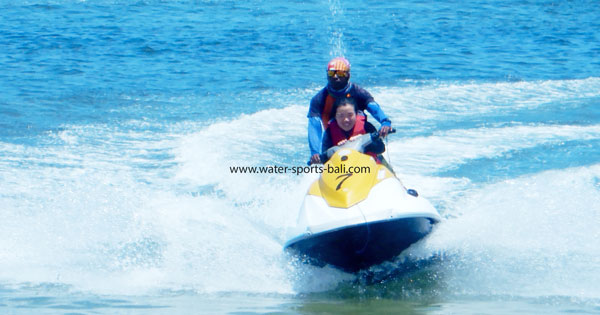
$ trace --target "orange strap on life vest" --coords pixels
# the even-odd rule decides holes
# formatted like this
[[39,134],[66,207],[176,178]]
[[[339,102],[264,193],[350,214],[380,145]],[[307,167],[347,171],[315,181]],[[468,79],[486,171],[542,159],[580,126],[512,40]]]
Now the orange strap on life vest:
[[331,118],[331,114],[332,112],[333,106],[336,100],[334,97],[329,94],[328,94],[326,98],[325,105],[321,114],[321,119],[323,125],[326,129],[328,125]]

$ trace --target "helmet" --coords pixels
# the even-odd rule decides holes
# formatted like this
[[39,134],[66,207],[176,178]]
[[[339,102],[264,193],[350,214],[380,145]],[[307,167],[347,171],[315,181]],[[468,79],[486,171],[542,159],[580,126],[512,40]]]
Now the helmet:
[[343,57],[337,57],[335,58],[334,58],[330,61],[329,62],[327,66],[327,71],[333,71],[338,70],[350,72],[350,64],[348,60]]

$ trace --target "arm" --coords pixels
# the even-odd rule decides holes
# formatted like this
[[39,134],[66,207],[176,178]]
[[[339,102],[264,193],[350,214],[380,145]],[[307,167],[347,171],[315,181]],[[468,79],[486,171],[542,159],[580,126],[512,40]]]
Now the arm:
[[392,130],[391,126],[391,122],[387,116],[385,115],[380,107],[375,101],[372,101],[368,103],[367,107],[367,111],[373,115],[378,122],[380,122],[381,126],[379,133],[381,137],[386,137],[388,133]]
[[327,90],[324,88],[311,99],[308,113],[307,118],[309,119],[308,124],[308,138],[309,146],[311,157],[316,154],[320,153],[321,146],[321,142],[323,130],[321,120],[321,115],[323,103],[323,98]]
[[374,101],[372,101],[367,104],[367,110],[382,126],[391,126],[391,122],[390,120],[385,114],[379,105],[379,104]]
[[374,99],[372,95],[365,89],[355,84],[353,84],[357,99],[357,104],[360,110],[366,110],[383,126],[391,127],[391,121],[385,114],[379,105]]
[[311,156],[315,154],[319,154],[321,148],[322,130],[321,121],[320,117],[313,116],[308,118],[309,119],[308,124],[308,139]]

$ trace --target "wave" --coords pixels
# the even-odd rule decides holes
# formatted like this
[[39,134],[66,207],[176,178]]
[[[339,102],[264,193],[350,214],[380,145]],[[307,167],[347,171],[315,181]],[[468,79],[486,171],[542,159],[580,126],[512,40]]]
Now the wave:
[[[522,125],[498,128],[481,128],[452,130],[437,132],[430,136],[396,140],[389,145],[389,153],[391,161],[407,172],[421,174],[430,173],[468,163],[476,159],[497,157],[509,152],[521,151],[526,149],[539,147],[544,148],[549,144],[559,145],[569,141],[579,140],[585,142],[600,140],[600,125],[581,126],[577,125]],[[595,155],[600,157],[600,152]]]
[[[340,272],[298,265],[281,251],[287,230],[294,224],[303,195],[316,174],[231,174],[228,166],[304,165],[308,157],[306,139],[307,96],[316,90],[293,91],[284,104],[225,119],[177,122],[166,126],[149,126],[145,120],[133,120],[121,125],[63,125],[60,132],[45,133],[32,145],[0,142],[1,211],[5,219],[0,234],[0,282],[5,283],[60,283],[99,293],[147,294],[164,290],[188,290],[199,293],[239,292],[289,294],[332,290],[355,277]],[[432,269],[450,293],[514,294],[519,296],[566,295],[588,298],[598,294],[594,287],[598,250],[593,224],[598,218],[593,206],[599,204],[600,169],[593,155],[577,167],[556,163],[527,172],[512,172],[488,166],[496,160],[532,150],[532,156],[572,142],[591,147],[600,139],[600,127],[588,102],[597,98],[599,79],[505,83],[493,84],[429,84],[373,88],[376,98],[400,130],[388,143],[389,158],[406,185],[416,188],[442,211],[445,218],[430,237],[410,251],[412,256],[425,258],[441,253],[448,258]],[[593,113],[582,120],[558,118],[554,121],[536,120],[536,112],[566,109],[576,113]],[[483,179],[491,175],[494,180],[477,180],[466,167],[476,165]],[[582,156],[568,155],[571,161],[583,160]],[[507,120],[507,113],[518,118]]]
[[450,204],[456,216],[440,224],[420,249],[427,253],[444,252],[449,258],[442,271],[450,290],[467,295],[494,295],[527,297],[566,296],[583,299],[595,298],[600,293],[597,288],[598,260],[600,248],[595,240],[599,236],[595,224],[600,217],[596,206],[600,204],[600,163],[592,166],[548,171],[533,175],[516,178],[472,189]]

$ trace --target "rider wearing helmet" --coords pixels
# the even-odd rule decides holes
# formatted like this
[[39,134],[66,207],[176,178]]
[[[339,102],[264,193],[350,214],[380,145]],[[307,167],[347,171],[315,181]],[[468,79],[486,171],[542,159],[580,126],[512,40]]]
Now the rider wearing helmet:
[[333,110],[334,104],[339,100],[345,98],[352,98],[360,115],[366,110],[382,125],[379,131],[382,137],[385,137],[391,129],[391,122],[378,105],[370,93],[356,84],[349,81],[350,77],[350,63],[344,57],[336,57],[327,64],[327,76],[328,84],[322,89],[311,99],[309,111],[307,116],[309,120],[308,129],[308,138],[311,155],[311,163],[321,163],[319,156],[322,142],[323,127],[327,127],[335,114]]

